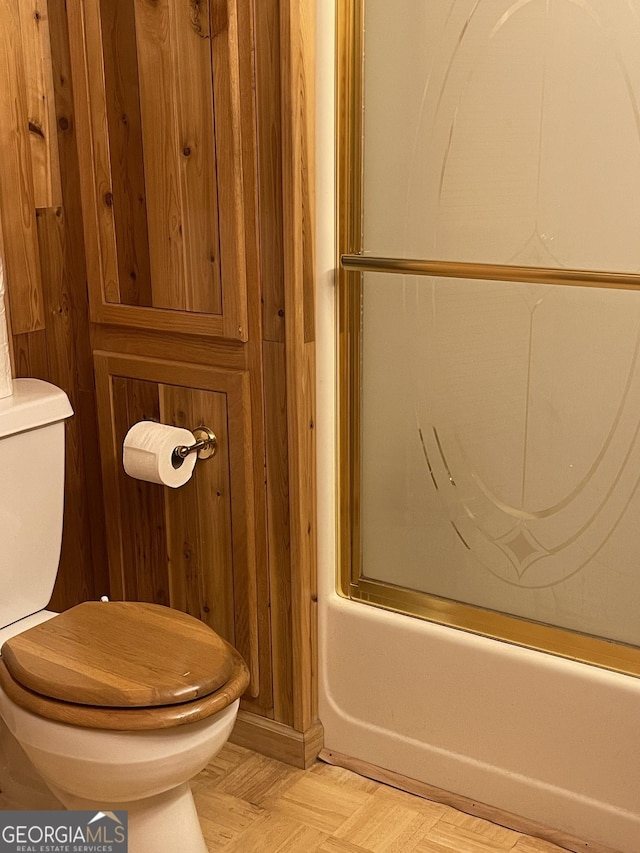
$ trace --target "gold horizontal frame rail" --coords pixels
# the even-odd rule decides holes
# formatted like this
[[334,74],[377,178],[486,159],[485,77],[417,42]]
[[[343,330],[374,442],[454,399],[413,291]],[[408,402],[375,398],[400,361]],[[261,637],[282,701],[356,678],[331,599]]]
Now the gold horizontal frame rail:
[[341,254],[341,264],[344,269],[353,271],[404,274],[451,278],[577,286],[632,290],[640,289],[640,273],[621,273],[560,268],[531,267],[491,264],[380,257],[357,254]]
[[486,637],[632,676],[640,678],[640,651],[638,647],[531,620],[527,618],[491,610],[475,605],[442,598],[429,593],[412,590],[381,581],[361,577],[357,583],[352,583],[349,596],[353,600]]

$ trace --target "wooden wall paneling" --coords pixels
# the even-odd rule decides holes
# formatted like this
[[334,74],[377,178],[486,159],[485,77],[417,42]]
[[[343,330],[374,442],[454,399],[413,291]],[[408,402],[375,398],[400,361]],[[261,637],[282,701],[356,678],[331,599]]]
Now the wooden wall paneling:
[[115,413],[117,394],[113,389],[107,358],[99,353],[94,355],[94,364],[98,429],[104,502],[104,517],[110,588],[110,596],[116,600],[123,600],[125,596],[125,580],[123,566],[122,530],[120,524],[119,497],[119,480],[122,455],[122,447],[117,446],[116,436]]
[[255,4],[256,60],[256,99],[261,208],[263,214],[260,218],[261,267],[263,314],[263,338],[269,341],[284,341],[284,329],[285,317],[283,267],[282,177],[282,151],[280,65],[281,60],[279,0],[262,0]]
[[[66,274],[67,255],[65,222],[62,208],[38,210],[37,221],[45,308],[47,323],[44,335],[46,354],[46,369],[29,364],[28,375],[36,375],[53,383],[66,390],[75,408],[78,395],[75,341],[72,308],[74,295],[69,285],[74,283]],[[84,494],[88,479],[83,446],[93,435],[83,435],[83,421],[76,414],[65,422],[65,507],[60,568],[51,606],[66,607],[69,603],[78,603],[94,594],[94,580],[91,526],[100,527],[100,518],[94,522],[90,513],[91,505]]]
[[105,302],[119,302],[120,298],[115,229],[112,204],[113,190],[106,119],[107,113],[101,45],[102,37],[99,0],[68,0],[67,5],[70,53],[73,80],[74,104],[77,127],[83,217],[91,314],[93,319],[100,319],[103,307],[103,293]]
[[[251,349],[249,374],[252,431],[249,446],[253,470],[253,498],[255,541],[257,626],[259,669],[259,688],[254,702],[245,697],[242,707],[262,716],[273,717],[273,688],[271,634],[271,608],[268,555],[266,494],[265,424],[260,343],[260,338],[247,345]],[[257,312],[261,308],[258,301]]]
[[26,100],[34,190],[35,208],[61,206],[62,196],[58,151],[53,77],[47,0],[21,0],[19,7],[26,85]]
[[[193,8],[176,0],[138,1],[135,5],[136,50],[139,84],[146,205],[154,216],[146,216],[151,258],[152,301],[159,309],[140,304],[125,304],[119,276],[118,245],[114,217],[121,208],[115,204],[113,174],[121,157],[122,130],[116,128],[115,148],[112,156],[102,55],[103,31],[99,0],[69,0],[69,21],[75,77],[79,82],[76,108],[81,129],[80,154],[82,169],[86,240],[90,258],[91,314],[95,322],[247,341],[247,311],[243,171],[243,127],[252,120],[252,102],[244,103],[239,96],[239,50],[251,50],[251,33],[240,33],[233,0],[223,21],[224,29],[203,40],[193,21]],[[207,151],[206,116],[211,104],[193,108],[198,91],[203,98],[211,82],[205,79],[205,60],[216,69],[213,78],[216,172]],[[216,279],[218,262],[222,272],[222,293],[190,275],[206,268],[209,285]],[[220,220],[220,245],[211,237],[217,216],[214,179],[218,180],[218,208],[226,214]],[[190,223],[199,229],[193,240],[185,235]],[[221,303],[222,313],[204,313],[215,308]],[[202,202],[212,203],[208,210],[202,210]],[[177,62],[188,64],[177,73]],[[110,41],[112,17],[107,17]],[[187,37],[196,46],[186,49]],[[185,246],[192,254],[185,260]],[[194,141],[181,139],[183,133]],[[212,57],[207,55],[211,41]]]
[[200,576],[203,603],[203,622],[210,616],[212,627],[235,645],[234,578],[232,569],[234,562],[232,531],[233,526],[230,463],[229,417],[226,394],[194,390],[192,394],[192,411],[194,418],[191,423],[191,428],[204,424],[214,430],[219,445],[216,456],[207,461],[208,465],[201,464],[199,473],[195,479],[198,505],[204,509],[200,515],[200,528],[199,542],[203,557],[203,570]]
[[[198,487],[194,477],[179,489],[163,489],[167,543],[167,561],[169,577],[170,601],[171,606],[197,617],[212,620],[208,601],[203,595],[203,586],[201,579],[203,568],[211,562],[210,555],[206,554],[200,544],[200,513],[198,509]],[[159,422],[191,429],[195,426],[191,390],[183,387],[159,385],[160,403]]]
[[195,480],[198,506],[202,508],[199,516],[200,524],[199,546],[203,555],[200,581],[203,604],[203,621],[208,622],[219,633],[235,645],[236,641],[234,599],[234,557],[232,531],[233,522],[230,462],[229,417],[226,394],[194,390],[192,394],[192,414],[191,429],[202,424],[208,425],[215,433],[218,443],[218,450],[216,456],[204,461],[211,464],[202,464]]
[[15,337],[16,375],[37,377],[52,382],[65,390],[71,399],[75,414],[66,422],[65,491],[65,509],[61,559],[55,588],[49,607],[63,609],[95,595],[108,592],[106,561],[103,556],[102,512],[101,489],[99,463],[91,445],[95,442],[95,417],[87,419],[85,415],[93,412],[93,393],[90,400],[81,399],[84,394],[78,383],[79,370],[72,307],[74,295],[69,286],[68,239],[62,208],[39,210],[37,220],[47,325],[45,330],[20,335]]
[[[96,435],[96,426],[94,382],[87,289],[87,265],[84,243],[80,189],[81,179],[78,158],[71,69],[65,0],[48,0],[48,14],[54,86],[54,97],[58,142],[58,154],[61,172],[64,179],[62,189],[62,207],[46,213],[46,220],[56,224],[61,234],[63,255],[61,269],[67,299],[66,308],[70,311],[73,342],[75,383],[78,389],[92,398],[91,411],[85,428],[87,437]],[[98,442],[88,440],[85,454],[95,449],[93,456],[99,472]],[[102,506],[98,504],[98,517],[102,515]]]
[[[210,23],[198,16],[205,13],[198,4],[186,4],[178,0],[172,0],[170,10],[173,38],[174,97],[178,147],[174,155],[178,159],[184,230],[186,279],[184,297],[186,310],[222,314],[218,196],[215,128],[213,110],[213,83],[215,70],[212,61]],[[244,290],[242,278],[235,284]]]
[[[160,419],[159,393],[166,393],[168,402],[173,392],[158,391],[158,386],[169,386],[224,395],[226,399],[231,518],[231,535],[233,565],[226,568],[233,576],[235,646],[245,659],[251,672],[250,695],[256,697],[259,692],[259,668],[255,546],[255,517],[251,444],[251,412],[248,374],[243,371],[226,371],[212,367],[101,352],[94,353],[95,361],[107,514],[108,545],[114,586],[120,585],[123,596],[140,599],[141,580],[145,582],[146,589],[161,595],[153,599],[161,603],[170,603],[169,592],[162,601],[164,578],[168,579],[166,529],[172,526],[165,516],[166,505],[162,486],[132,480],[124,474],[121,463],[122,441],[128,428],[139,419]],[[206,498],[211,496],[211,485],[198,493],[196,485],[191,511],[201,513],[200,530],[211,527],[211,514]],[[141,533],[144,542],[132,547],[126,543],[136,542],[136,532],[126,529],[136,523],[151,529],[151,534]],[[203,397],[196,395],[190,404],[196,413],[204,398],[211,409],[210,416],[217,416],[210,394]],[[145,539],[149,534],[162,542],[152,558],[154,543]],[[153,575],[156,580],[152,587],[145,579]],[[208,540],[199,540],[195,543],[200,549]],[[137,588],[131,586],[131,577],[137,578]],[[149,565],[152,559],[158,562],[155,569]],[[146,385],[153,389],[153,393],[144,391]],[[132,400],[135,395],[144,405]],[[132,567],[139,560],[141,568]]]
[[[312,83],[311,62],[313,4],[304,0],[266,0],[255,5],[256,29],[256,97],[260,191],[261,276],[263,283],[263,366],[266,421],[270,591],[271,595],[274,709],[276,728],[271,732],[276,742],[284,736],[278,726],[294,726],[301,734],[305,762],[321,741],[321,730],[316,721],[315,577],[314,454],[313,236],[310,212],[313,208]],[[246,719],[243,728],[245,741],[252,727]]]
[[266,436],[267,478],[269,570],[272,620],[271,639],[273,662],[273,698],[275,719],[289,726],[294,726],[294,680],[291,584],[292,561],[290,536],[286,376],[284,344],[264,341],[264,382],[267,431]]
[[215,457],[196,463],[197,470],[187,484],[180,489],[164,489],[166,511],[171,605],[199,618],[231,643],[235,644],[231,500],[227,401],[225,394],[166,385],[161,385],[160,421],[192,430],[201,425],[206,425],[213,430],[218,441],[218,449]]
[[19,10],[19,0],[0,0],[0,114],[2,118],[0,125],[0,222],[3,234],[4,266],[13,335],[44,329],[43,301],[35,219],[35,202],[27,110],[27,89],[24,69]]
[[46,378],[49,374],[46,333],[44,329],[37,332],[25,333],[13,336],[14,367],[14,373],[16,377],[25,377]]
[[[273,717],[284,726],[295,725],[294,695],[300,688],[305,689],[296,672],[293,657],[292,573],[296,571],[291,551],[285,336],[284,243],[294,236],[285,234],[283,220],[282,152],[283,120],[281,101],[282,44],[280,29],[280,0],[266,0],[255,5],[257,137],[261,216],[260,220],[263,344],[263,379],[265,404],[266,438],[269,574],[271,609],[271,634],[273,681]],[[256,735],[262,737],[262,729]]]
[[[135,19],[138,60],[143,146],[147,207],[152,213],[148,220],[153,306],[161,308],[186,309],[185,296],[186,281],[183,215],[178,157],[180,141],[178,137],[175,114],[177,89],[176,70],[172,60],[173,38],[171,15],[172,0],[160,0],[156,2],[135,2]],[[185,3],[184,11],[189,12]]]
[[112,411],[114,443],[119,452],[116,462],[118,491],[115,497],[121,531],[121,559],[118,568],[122,580],[123,598],[129,600],[146,601],[170,605],[169,579],[167,565],[167,536],[163,490],[156,485],[128,477],[125,473],[121,462],[124,437],[134,423],[144,420],[160,421],[160,406],[158,383],[113,375],[111,379]]
[[84,522],[83,528],[82,563],[67,557],[64,547],[52,603],[54,609],[62,609],[78,602],[85,597],[98,597],[109,592],[108,566],[106,556],[101,470],[97,432],[97,421],[86,280],[86,260],[84,250],[79,172],[65,0],[48,0],[48,20],[51,52],[58,156],[61,175],[64,179],[62,189],[62,207],[46,214],[46,220],[57,227],[62,242],[61,291],[64,295],[64,306],[70,317],[68,328],[74,346],[68,345],[68,353],[73,365],[69,387],[65,388],[71,397],[79,433],[79,459],[80,473],[75,493],[71,493],[71,483],[67,482],[66,491],[69,507],[81,506]]
[[135,7],[132,0],[112,0],[101,4],[102,40],[107,118],[110,147],[113,215],[116,237],[119,288],[116,293],[109,292],[106,296],[108,301],[119,301],[118,295],[125,304],[148,306],[152,305],[149,242],[143,155],[135,23]]
[[[38,66],[46,59],[51,88],[47,93],[48,104],[47,135],[56,137],[56,142],[49,147],[56,151],[56,167],[63,178],[61,205],[34,211],[42,304],[43,328],[16,334],[13,328],[13,368],[16,376],[33,376],[53,382],[63,388],[70,397],[75,413],[66,423],[66,465],[64,533],[58,575],[50,606],[60,610],[88,597],[108,592],[107,567],[104,551],[102,492],[96,436],[95,408],[86,291],[86,277],[78,188],[79,180],[76,156],[65,7],[64,0],[49,0],[38,6],[40,18],[31,19],[32,3],[21,4],[23,30],[32,24],[39,27],[38,37],[46,40],[46,46],[34,47],[30,59]],[[20,288],[13,278],[7,283],[12,292]],[[10,22],[2,18],[3,29]]]
[[211,51],[214,70],[214,107],[218,172],[219,210],[225,214],[220,216],[220,238],[222,254],[222,280],[229,283],[223,291],[225,325],[224,336],[248,340],[246,288],[247,280],[245,234],[245,169],[253,168],[252,161],[245,165],[243,155],[243,134],[253,130],[253,99],[241,98],[241,53],[253,52],[252,34],[246,26],[239,30],[238,0],[210,0]]
[[[244,1],[236,4],[238,37],[238,74],[239,98],[244,110],[241,141],[243,164],[242,182],[244,221],[244,254],[246,273],[248,336],[245,346],[250,387],[252,434],[250,439],[253,468],[253,495],[256,559],[256,586],[260,680],[258,696],[254,699],[244,698],[243,705],[245,712],[268,717],[273,717],[273,691],[268,558],[266,492],[265,425],[262,348],[262,296],[259,249],[259,212],[257,158],[257,123],[255,111],[256,84],[255,71],[255,36],[254,3]],[[219,20],[212,29],[218,32],[221,28]],[[212,14],[217,14],[214,6]]]
[[225,337],[224,322],[224,315],[205,314],[198,312],[190,312],[120,304],[111,304],[104,302],[92,314],[92,319],[96,322],[138,329],[153,329],[161,332],[216,337]]
[[315,383],[314,346],[308,325],[309,308],[304,304],[312,295],[308,283],[313,281],[312,179],[313,175],[313,32],[314,0],[281,0],[280,32],[282,55],[282,87],[283,229],[287,237],[284,257],[286,376],[291,546],[292,573],[291,577],[294,677],[297,689],[294,693],[294,725],[300,732],[310,728],[317,719],[316,627],[317,613],[315,518]]
[[251,419],[251,406],[248,374],[244,373],[237,377],[238,384],[234,393],[228,393],[228,431],[235,439],[229,443],[229,451],[231,478],[233,523],[232,528],[234,563],[236,645],[246,661],[252,675],[249,692],[254,698],[259,695],[258,610],[257,603],[255,516],[253,474]]
[[[49,329],[18,333],[14,340],[16,362],[49,378],[57,370],[75,384],[73,402],[80,431],[74,481],[99,532],[101,510],[92,500],[93,394],[88,338],[78,190],[82,192],[88,275],[91,291],[94,349],[124,350],[125,355],[97,352],[95,361],[109,554],[115,595],[174,601],[207,615],[208,599],[233,596],[233,612],[209,608],[223,633],[233,624],[236,644],[251,666],[253,695],[243,699],[245,737],[260,735],[256,719],[275,716],[268,738],[274,749],[303,750],[305,763],[317,750],[321,731],[315,717],[313,458],[313,330],[310,225],[311,187],[306,49],[308,0],[211,0],[206,4],[191,4],[186,26],[177,0],[165,0],[174,32],[170,53],[174,74],[192,37],[205,47],[216,73],[205,81],[203,50],[186,61],[194,81],[180,78],[175,110],[180,207],[207,196],[193,187],[208,130],[191,119],[198,89],[213,85],[215,148],[221,217],[222,315],[205,313],[216,308],[206,284],[195,279],[185,261],[185,307],[197,310],[154,309],[151,305],[145,206],[147,187],[143,170],[126,161],[125,144],[142,149],[142,118],[137,105],[138,45],[129,25],[135,14],[134,0],[48,0],[53,63],[67,51],[65,26],[71,41],[74,111],[66,59],[54,74],[63,192],[62,212],[49,211],[38,221],[39,247],[57,281],[47,281],[43,317],[65,305]],[[204,547],[194,562],[220,561],[230,541],[234,562],[231,588],[227,577],[189,574],[183,590],[173,573],[181,539],[176,535],[190,503],[181,495],[174,507],[161,487],[141,483],[162,494],[162,500],[132,491],[121,497],[121,439],[130,423],[149,412],[194,414],[205,408],[221,419],[224,402],[227,419],[228,485],[232,521],[229,539],[205,540],[228,517],[223,470],[195,479],[198,532],[192,525],[185,538]],[[88,592],[103,593],[95,570],[82,568]],[[260,151],[260,219],[257,213],[256,138]],[[10,7],[15,18],[16,0],[0,0],[0,16]],[[77,586],[67,578],[60,598],[74,594]],[[94,563],[100,549],[100,532],[91,538]],[[76,122],[79,130],[79,170],[74,158]],[[267,487],[269,492],[269,554],[267,550]],[[257,63],[257,96],[254,90],[254,46]],[[176,555],[167,568],[167,551]]]
[[179,358],[188,363],[205,364],[210,363],[221,369],[245,370],[250,368],[249,349],[245,344],[234,341],[173,333],[151,329],[132,329],[125,327],[100,325],[93,328],[93,339],[95,349],[134,355],[143,355],[160,359],[174,357],[179,352]]

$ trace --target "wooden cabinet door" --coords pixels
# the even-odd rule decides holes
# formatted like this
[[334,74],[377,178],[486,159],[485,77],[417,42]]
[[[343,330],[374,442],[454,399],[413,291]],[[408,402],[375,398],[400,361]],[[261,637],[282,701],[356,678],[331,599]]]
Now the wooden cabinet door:
[[[257,607],[249,382],[248,373],[131,356],[95,353],[95,363],[112,597],[170,605],[198,617],[234,645],[244,657],[251,671],[250,695],[258,695]],[[209,459],[198,461],[189,482],[177,490],[126,476],[122,464],[123,438],[132,425],[141,420],[152,420],[192,429],[203,424],[211,428],[218,439],[218,453]]]
[[247,340],[245,237],[245,195],[243,141],[253,137],[253,105],[240,98],[240,51],[251,50],[251,34],[238,26],[237,4],[244,0],[69,0],[69,17],[74,54],[80,157],[83,174],[83,202],[88,253],[92,320],[99,322],[219,336]]

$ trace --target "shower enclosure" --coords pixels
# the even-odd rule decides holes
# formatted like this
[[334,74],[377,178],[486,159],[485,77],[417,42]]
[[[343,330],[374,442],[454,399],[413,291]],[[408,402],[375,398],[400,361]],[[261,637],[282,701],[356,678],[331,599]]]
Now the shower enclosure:
[[640,675],[640,621],[637,617],[640,496],[640,240],[640,52],[640,4],[566,0],[441,0],[437,2],[365,0],[353,3],[343,75],[352,81],[344,102],[341,249],[345,268],[342,279],[342,374],[350,377],[342,392],[343,470],[355,473],[343,485],[343,590],[347,596]]
[[[337,282],[337,362],[326,351],[324,369],[338,376],[336,564],[327,510],[321,617],[321,709],[328,748],[561,829],[572,836],[631,852],[640,833],[637,719],[640,709],[640,490],[640,1],[626,0],[345,0],[337,5],[337,234],[341,269]],[[332,68],[330,13],[319,11],[319,78]],[[321,152],[331,131],[325,118],[332,94],[326,85],[319,105]],[[319,222],[332,218],[333,204],[321,196]],[[325,454],[332,460],[331,425],[326,420]],[[332,170],[320,157],[320,180]]]

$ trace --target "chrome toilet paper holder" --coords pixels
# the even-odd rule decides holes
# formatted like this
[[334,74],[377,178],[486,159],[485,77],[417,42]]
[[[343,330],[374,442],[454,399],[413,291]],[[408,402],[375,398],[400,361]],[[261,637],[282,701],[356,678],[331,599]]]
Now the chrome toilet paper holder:
[[172,464],[175,469],[179,468],[183,463],[187,456],[195,452],[199,460],[204,460],[212,457],[217,453],[218,445],[218,441],[213,431],[206,426],[202,425],[192,430],[193,435],[196,440],[193,445],[181,445],[174,448],[171,459]]

